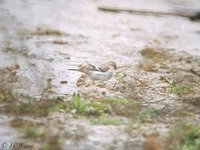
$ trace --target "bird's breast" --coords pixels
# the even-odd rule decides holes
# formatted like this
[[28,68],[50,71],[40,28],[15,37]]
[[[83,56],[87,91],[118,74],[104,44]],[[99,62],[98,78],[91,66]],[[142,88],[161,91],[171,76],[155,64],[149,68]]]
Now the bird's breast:
[[95,71],[91,72],[91,73],[89,77],[93,80],[99,80],[106,81],[110,79],[111,77],[112,79],[112,72],[104,72]]

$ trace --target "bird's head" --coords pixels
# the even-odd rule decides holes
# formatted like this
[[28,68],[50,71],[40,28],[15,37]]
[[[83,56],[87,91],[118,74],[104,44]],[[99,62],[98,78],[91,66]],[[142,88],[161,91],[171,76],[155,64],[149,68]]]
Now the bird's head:
[[116,71],[117,67],[117,66],[115,62],[111,61],[107,62],[108,66],[110,66],[114,68]]

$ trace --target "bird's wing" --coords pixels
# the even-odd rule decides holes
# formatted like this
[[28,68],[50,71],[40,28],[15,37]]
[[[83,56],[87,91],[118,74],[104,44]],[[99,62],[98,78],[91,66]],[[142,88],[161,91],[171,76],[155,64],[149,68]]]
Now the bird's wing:
[[98,70],[102,72],[105,72],[109,70],[110,68],[109,67],[105,65],[102,65],[98,67]]
[[88,66],[89,70],[94,71],[103,72],[105,72],[110,68],[105,65],[102,65],[98,67],[95,66],[91,64],[88,64]]
[[87,64],[89,65],[89,69],[92,71],[99,71],[99,69],[97,68],[95,68],[97,67],[91,64]]
[[79,69],[75,71],[81,71],[79,70],[87,69],[91,71],[95,71],[104,72],[108,71],[110,69],[109,66],[105,65],[107,64],[100,65],[102,66],[97,67],[93,65],[88,63],[89,64],[82,64],[78,66]]
[[87,63],[85,64],[78,65],[78,67],[80,70],[87,69],[91,71],[98,71],[98,70],[94,65]]

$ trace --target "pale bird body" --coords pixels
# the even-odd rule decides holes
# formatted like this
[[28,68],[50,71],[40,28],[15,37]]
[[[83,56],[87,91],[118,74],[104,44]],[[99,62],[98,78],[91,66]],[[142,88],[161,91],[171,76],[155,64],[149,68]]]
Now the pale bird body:
[[79,69],[68,69],[70,70],[79,71],[85,73],[91,80],[96,81],[106,81],[110,79],[115,75],[115,71],[117,67],[115,63],[113,62],[108,62],[98,67],[95,66],[90,64],[85,64],[79,65]]

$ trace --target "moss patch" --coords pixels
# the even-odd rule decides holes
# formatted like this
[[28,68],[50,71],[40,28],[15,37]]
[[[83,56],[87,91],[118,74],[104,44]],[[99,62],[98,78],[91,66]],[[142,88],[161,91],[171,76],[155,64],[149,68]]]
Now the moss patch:
[[50,112],[54,112],[63,109],[67,109],[69,106],[69,104],[65,102],[58,100],[55,99],[51,100],[42,100],[38,102],[39,101],[34,101],[30,103],[20,103],[16,101],[15,101],[11,103],[5,103],[3,107],[4,108],[0,110],[2,111],[0,112],[7,113],[15,115],[27,115],[39,117],[43,117],[47,116]]
[[119,119],[115,117],[102,115],[101,117],[93,119],[91,119],[91,123],[95,125],[120,125],[124,124],[123,121],[122,121]]

